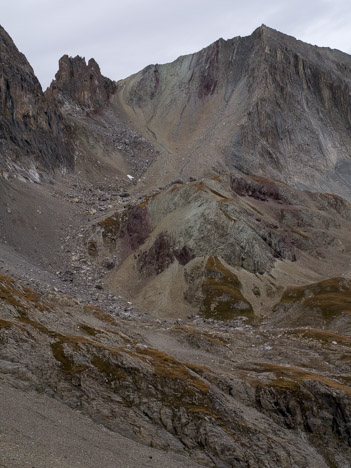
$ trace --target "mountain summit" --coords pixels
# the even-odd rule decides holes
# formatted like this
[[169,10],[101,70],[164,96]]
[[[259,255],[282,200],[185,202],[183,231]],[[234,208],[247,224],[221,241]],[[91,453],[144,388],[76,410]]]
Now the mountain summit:
[[309,45],[262,25],[251,36],[226,40],[220,39],[198,53],[181,57],[171,64],[149,66],[140,72],[118,83],[118,90],[112,101],[120,104],[137,127],[160,151],[165,150],[169,174],[187,177],[226,171],[267,176],[304,188],[332,192],[350,198],[351,170],[349,148],[350,148],[351,110],[350,85],[351,57],[338,51]]

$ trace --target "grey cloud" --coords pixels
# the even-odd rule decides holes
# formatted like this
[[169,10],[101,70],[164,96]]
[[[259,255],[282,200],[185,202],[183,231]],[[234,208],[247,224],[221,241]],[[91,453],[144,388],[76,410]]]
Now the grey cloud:
[[177,56],[194,52],[208,45],[220,37],[227,39],[239,35],[247,35],[263,23],[310,43],[338,48],[350,52],[350,34],[351,14],[348,0],[268,0],[264,2],[257,0],[219,0],[215,1],[203,0],[168,2],[157,0],[97,0],[62,0],[58,3],[47,0],[15,0],[2,6],[2,24],[12,37],[19,48],[27,57],[45,88],[56,73],[58,59],[64,54],[94,57],[100,65],[103,73],[113,79],[121,79],[151,63],[162,63],[174,60]]

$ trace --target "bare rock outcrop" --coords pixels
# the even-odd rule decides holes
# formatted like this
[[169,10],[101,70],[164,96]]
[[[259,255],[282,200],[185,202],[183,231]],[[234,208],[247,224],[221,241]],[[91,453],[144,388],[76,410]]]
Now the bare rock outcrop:
[[[0,274],[0,300],[2,313],[0,323],[0,365],[4,381],[24,389],[34,389],[63,401],[66,405],[89,415],[97,423],[141,443],[163,450],[190,456],[194,461],[204,466],[228,468],[253,466],[280,467],[308,466],[312,467],[345,466],[351,454],[350,441],[351,392],[345,374],[346,360],[329,364],[316,358],[320,352],[317,340],[308,340],[293,329],[286,329],[284,333],[234,325],[224,328],[203,324],[199,326],[159,324],[146,317],[126,320],[104,313],[96,307],[82,306],[72,299],[53,293],[44,296],[15,282],[10,278]],[[351,340],[346,336],[337,335],[338,345],[328,344],[323,351],[330,357],[339,352],[349,353],[340,340]],[[153,339],[161,336],[160,349],[153,346]],[[289,342],[289,333],[297,336]],[[274,344],[274,350],[266,341]]]
[[91,226],[85,233],[86,256],[90,253],[89,246],[95,245],[90,255],[93,261],[98,263],[113,256],[116,266],[109,275],[109,284],[112,289],[137,301],[152,313],[173,316],[181,309],[183,314],[201,311],[203,316],[227,320],[241,315],[252,321],[254,312],[271,314],[271,309],[279,300],[287,286],[308,284],[316,279],[348,274],[350,243],[348,232],[350,228],[350,203],[334,195],[296,190],[281,182],[256,176],[236,176],[232,175],[185,183],[177,183],[139,200]]
[[92,57],[86,64],[85,59],[79,56],[73,58],[66,55],[59,60],[59,68],[53,81],[45,93],[47,100],[60,109],[66,121],[73,129],[71,138],[75,148],[75,155],[77,166],[86,179],[96,182],[98,172],[100,179],[114,181],[120,178],[126,178],[128,182],[141,176],[156,156],[157,152],[152,144],[145,137],[140,134],[121,109],[115,107],[111,101],[117,89],[117,84],[102,75],[99,66]]
[[[309,46],[262,25],[250,37],[219,40],[203,50],[166,65],[152,65],[117,84],[102,76],[96,61],[62,56],[56,78],[44,95],[30,65],[1,28],[0,39],[0,189],[3,204],[0,211],[0,380],[25,392],[41,392],[91,417],[98,433],[107,428],[141,444],[165,451],[165,459],[190,461],[185,466],[347,468],[351,459],[351,393],[350,389],[351,303],[350,257],[351,242],[350,167],[350,57],[340,52]],[[58,169],[65,170],[74,166],[75,170],[51,184],[24,184],[25,179],[40,182]],[[151,458],[144,466],[159,465]],[[7,180],[12,172],[20,180]]]
[[32,68],[24,56],[19,52],[9,35],[0,27],[0,144],[1,158],[0,163],[3,176],[16,175],[39,183],[42,174],[44,178],[56,168],[73,168],[73,154],[71,144],[67,140],[67,125],[57,107],[52,103],[48,104],[42,91],[40,83],[35,76]]
[[84,58],[77,56],[73,58],[65,55],[59,61],[59,69],[53,81],[48,89],[47,94],[62,105],[68,99],[85,109],[98,110],[107,104],[111,95],[115,92],[116,86],[111,80],[102,76],[99,66],[92,57],[87,64]]
[[121,103],[135,123],[160,149],[165,148],[164,159],[171,153],[174,159],[172,176],[201,176],[226,171],[265,176],[281,180],[299,187],[335,193],[351,199],[350,158],[347,150],[350,146],[351,105],[350,96],[350,84],[351,56],[335,50],[311,46],[263,25],[250,36],[226,40],[220,39],[197,53],[181,57],[169,64],[149,66],[140,72],[120,82],[115,100]]

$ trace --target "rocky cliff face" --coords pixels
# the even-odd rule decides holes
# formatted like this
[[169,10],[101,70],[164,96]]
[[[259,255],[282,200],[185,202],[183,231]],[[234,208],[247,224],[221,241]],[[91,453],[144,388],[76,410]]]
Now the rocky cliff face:
[[59,167],[73,167],[73,156],[70,144],[67,140],[67,128],[61,114],[54,104],[48,104],[45,98],[40,85],[24,55],[20,53],[5,30],[0,27],[0,136],[1,166],[2,174],[6,177],[13,174],[36,181],[40,180],[39,171],[43,175]]
[[239,37],[226,41],[221,39],[196,54],[181,57],[171,64],[150,66],[119,83],[117,96],[120,102],[144,134],[171,153],[172,166],[168,168],[174,178],[179,174],[186,176],[204,175],[216,171],[230,171],[264,175],[307,188],[328,191],[350,198],[350,159],[349,154],[351,121],[350,82],[351,56],[330,49],[314,47],[263,26],[248,37]]
[[121,181],[130,183],[127,174],[136,179],[144,172],[156,155],[156,151],[151,143],[140,134],[120,109],[116,109],[112,102],[112,98],[117,88],[116,83],[103,76],[97,63],[92,58],[86,63],[85,59],[78,56],[74,58],[64,55],[59,62],[59,69],[55,78],[45,93],[47,100],[60,109],[66,121],[73,129],[72,139],[74,143],[77,168],[87,179],[96,184],[98,180]]
[[[91,164],[101,150],[107,161],[105,173],[113,172],[118,175],[118,167],[138,178],[150,167],[145,180],[149,187],[157,183],[168,183],[178,177],[199,177],[228,172],[268,176],[302,188],[331,192],[347,198],[351,198],[349,157],[351,118],[350,89],[351,58],[346,54],[305,44],[262,25],[251,36],[225,41],[221,39],[197,53],[182,57],[167,65],[152,65],[125,80],[115,83],[101,75],[99,67],[92,58],[87,64],[83,58],[63,56],[59,64],[59,70],[44,99],[39,85],[28,63],[3,31],[3,59],[2,104],[4,111],[3,130],[8,146],[20,148],[21,153],[32,153],[26,141],[32,141],[37,159],[52,167],[72,161],[73,151],[64,151],[65,126],[74,124],[77,131],[69,136],[75,143],[76,159],[84,161],[84,154],[91,153],[84,165]],[[9,132],[13,122],[20,126],[13,145]],[[37,129],[36,138],[40,143],[35,146],[33,129]],[[48,145],[44,157],[43,145]],[[47,134],[53,137],[45,140]]]
[[115,84],[110,80],[102,76],[98,65],[94,59],[90,59],[86,65],[85,59],[78,56],[72,58],[65,55],[59,60],[59,69],[47,92],[53,99],[59,102],[61,106],[65,106],[65,100],[69,100],[85,109],[98,110],[107,104],[110,97],[115,91]]
[[[34,388],[64,402],[70,407],[88,414],[97,422],[130,438],[158,449],[187,456],[201,466],[228,468],[233,466],[302,467],[326,468],[331,466],[346,467],[351,456],[350,441],[351,394],[348,375],[351,338],[341,334],[296,328],[258,330],[233,321],[224,326],[217,321],[200,324],[156,322],[144,315],[134,318],[121,314],[114,317],[95,307],[83,307],[73,300],[54,293],[42,297],[32,290],[12,281],[9,277],[0,274],[0,297],[2,313],[0,323],[0,367],[4,372],[3,380],[27,390]],[[147,466],[140,458],[140,466]]]

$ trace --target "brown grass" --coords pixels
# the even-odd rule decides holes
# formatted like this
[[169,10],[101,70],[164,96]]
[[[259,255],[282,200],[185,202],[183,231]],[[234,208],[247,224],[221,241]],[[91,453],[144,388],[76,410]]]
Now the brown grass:
[[268,373],[274,373],[278,380],[271,381],[277,383],[283,383],[284,386],[296,387],[296,383],[303,383],[303,381],[308,380],[318,382],[334,389],[341,390],[345,393],[351,396],[351,388],[348,387],[336,381],[310,371],[305,370],[300,368],[296,368],[285,366],[264,362],[258,362],[254,364],[258,367],[257,372]]
[[351,313],[351,281],[341,277],[331,278],[324,281],[298,287],[293,287],[287,288],[282,297],[279,303],[300,303],[304,306],[310,308],[316,308],[320,310],[326,320],[334,318],[344,312]]
[[233,200],[230,198],[228,198],[224,195],[223,195],[217,191],[207,186],[205,186],[209,191],[215,195],[220,197],[221,199],[222,197],[222,201],[227,200]]
[[257,208],[251,204],[247,202],[245,203],[253,210],[263,217],[265,216],[264,213]]
[[186,366],[186,363],[183,363],[164,353],[154,348],[146,348],[139,351],[138,354],[152,358],[148,360],[149,364],[153,367],[154,373],[168,379],[172,379],[184,381],[189,385],[201,392],[206,393],[209,391],[209,387],[203,380],[192,374]]
[[217,336],[215,337],[206,332],[202,331],[200,332],[196,330],[196,329],[192,327],[180,326],[176,326],[172,328],[172,330],[177,333],[181,333],[191,337],[202,338],[207,341],[213,344],[218,345],[223,347],[224,346],[230,342],[226,339],[222,337]]
[[115,319],[109,314],[102,312],[100,309],[93,306],[84,306],[86,307],[90,307],[92,311],[93,310],[94,310],[93,315],[100,320],[105,322],[111,325],[113,325],[117,326],[117,323]]
[[[147,196],[144,201],[138,204],[138,207],[141,208],[145,208],[149,203],[151,201],[158,196],[161,192],[157,193]],[[179,187],[175,185],[171,188],[171,190],[169,191],[173,192],[179,189]]]
[[118,366],[107,359],[103,358],[96,354],[92,357],[91,362],[98,371],[103,373],[106,375],[107,379],[110,384],[114,382],[119,380],[124,379],[128,376],[128,372],[120,366]]
[[61,368],[64,373],[69,374],[75,374],[84,371],[88,366],[76,365],[72,357],[64,353],[64,347],[62,342],[56,342],[51,344],[51,348],[55,359],[61,363]]
[[91,336],[95,336],[100,333],[101,333],[101,330],[98,330],[94,328],[89,326],[90,325],[82,324],[83,323],[79,324],[80,329],[84,331],[86,333]]
[[14,325],[14,323],[10,321],[0,319],[0,328],[6,328],[10,327]]
[[197,189],[203,192],[208,193],[206,189],[205,185],[202,181],[197,183],[196,182],[195,186]]
[[227,219],[233,222],[235,222],[238,220],[232,217],[222,208],[220,210],[224,215]]
[[[215,318],[221,320],[230,320],[237,316],[246,316],[253,319],[253,310],[251,305],[241,293],[241,284],[236,275],[223,265],[217,257],[209,257],[205,266],[206,276],[202,284],[202,292],[204,297],[202,305],[200,309],[201,313],[207,318]],[[236,309],[235,304],[242,301],[248,305],[247,309]]]
[[29,308],[29,306],[34,306],[40,310],[46,310],[48,307],[41,302],[41,296],[37,293],[30,289],[20,284],[15,284],[14,280],[6,275],[0,274],[0,300],[1,300],[14,307],[17,311],[22,311]]
[[304,233],[300,231],[295,229],[291,229],[291,233],[292,232],[296,234],[305,239],[310,240],[311,240],[311,237]]
[[222,198],[221,200],[217,200],[217,203],[223,203],[232,202],[235,200],[232,198]]

